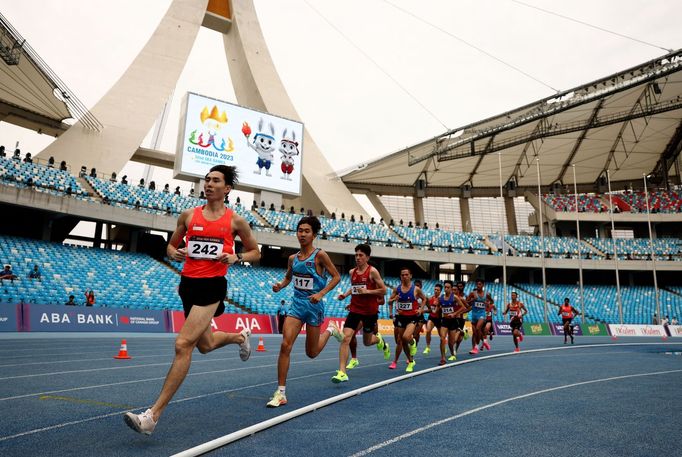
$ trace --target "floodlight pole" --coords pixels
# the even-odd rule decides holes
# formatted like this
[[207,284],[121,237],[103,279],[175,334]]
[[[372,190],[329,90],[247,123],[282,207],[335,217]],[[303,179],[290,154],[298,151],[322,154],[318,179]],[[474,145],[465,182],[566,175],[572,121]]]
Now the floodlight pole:
[[545,250],[544,233],[544,222],[542,208],[543,201],[541,191],[541,180],[539,162],[539,157],[536,157],[537,184],[538,192],[539,225],[541,238],[541,264],[543,288],[544,317],[545,323],[549,324],[547,303],[546,286]]
[[647,176],[643,172],[643,180],[644,184],[645,198],[647,210],[647,219],[649,235],[649,240],[653,271],[653,278],[655,290],[655,296],[656,312],[660,319],[661,318],[660,301],[659,291],[657,281],[657,273],[656,256],[654,248],[652,231],[650,214],[649,193],[648,195]]
[[580,297],[581,311],[583,320],[586,320],[584,298],[583,273],[582,255],[581,242],[580,227],[579,222],[578,199],[576,175],[576,167],[573,163],[572,166],[574,185],[575,211],[576,217],[577,246],[578,253],[579,269],[579,277]]
[[615,271],[617,290],[617,302],[619,310],[619,314],[620,324],[623,325],[623,313],[621,296],[620,287],[619,274],[618,253],[616,241],[614,233],[615,231],[615,227],[613,209],[612,194],[610,176],[610,172],[611,171],[607,170],[607,177],[609,196],[609,209],[611,224],[611,237],[613,245],[615,267]]
[[502,181],[502,170],[501,157],[502,153],[498,152],[499,185],[500,191],[500,196],[505,209],[505,219],[502,224],[501,244],[502,248],[503,264],[503,295],[502,310],[507,302],[507,255],[505,243],[505,238],[506,234],[505,225],[507,220],[506,209],[506,205],[504,205],[504,199]]

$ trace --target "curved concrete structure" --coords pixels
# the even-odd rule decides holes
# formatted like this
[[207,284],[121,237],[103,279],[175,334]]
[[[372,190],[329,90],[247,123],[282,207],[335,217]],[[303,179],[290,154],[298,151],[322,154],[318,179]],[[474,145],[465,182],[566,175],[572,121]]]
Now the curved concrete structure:
[[[225,50],[238,104],[299,121],[301,120],[280,79],[268,50],[252,0],[232,0],[232,26],[224,38]],[[302,207],[348,214],[367,214],[340,179],[329,180],[328,176],[334,176],[334,171],[317,146],[308,131],[304,128],[303,186],[301,199],[286,200],[286,206]]]
[[119,172],[135,153],[159,115],[174,89],[192,48],[206,12],[208,0],[173,0],[162,20],[145,46],[118,81],[90,111],[104,126],[101,132],[94,132],[77,123],[68,130],[39,154],[43,159],[53,156],[58,164],[62,159],[76,169],[85,164],[105,173]]

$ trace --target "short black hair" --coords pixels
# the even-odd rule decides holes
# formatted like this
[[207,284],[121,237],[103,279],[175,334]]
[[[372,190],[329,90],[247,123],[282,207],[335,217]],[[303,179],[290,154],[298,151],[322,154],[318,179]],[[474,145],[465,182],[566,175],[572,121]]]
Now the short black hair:
[[223,174],[225,183],[233,188],[238,182],[238,173],[236,167],[224,165],[216,165],[211,168],[207,174],[215,171],[219,172]]
[[466,284],[462,281],[457,281],[456,285],[458,286],[462,285],[463,286]]
[[415,280],[415,285],[419,286],[420,288],[422,285],[422,281],[420,279],[416,279],[418,280]]
[[447,285],[448,283],[452,288],[453,284],[453,281],[451,280],[445,280],[444,283],[445,284]]
[[479,278],[474,282],[478,283],[479,282],[483,284],[485,284],[485,280],[480,278]]
[[434,288],[438,288],[442,290],[443,288],[443,286],[439,283],[437,283],[434,287]]
[[570,299],[568,297],[564,298],[565,303],[567,301],[571,302],[570,301]]
[[301,225],[306,224],[310,225],[314,235],[317,235],[321,227],[321,224],[319,220],[316,216],[306,216],[302,218],[298,221],[297,227],[297,231]]
[[403,267],[400,269],[400,273],[405,270],[409,272],[410,275],[412,275],[411,269],[408,267]]
[[355,252],[360,251],[362,252],[369,257],[371,254],[371,248],[368,244],[364,243],[359,243],[355,248]]

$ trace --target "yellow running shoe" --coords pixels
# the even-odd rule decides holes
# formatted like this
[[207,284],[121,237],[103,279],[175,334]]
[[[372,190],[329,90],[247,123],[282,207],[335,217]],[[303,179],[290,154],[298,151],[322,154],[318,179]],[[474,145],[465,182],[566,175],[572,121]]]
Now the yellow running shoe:
[[379,341],[376,345],[376,346],[379,351],[383,351],[383,355],[385,360],[389,360],[390,358],[390,349],[389,344],[385,341],[381,335],[382,334],[378,334],[376,335]]
[[409,344],[410,356],[414,356],[416,354],[417,350],[417,345],[415,340],[413,339],[411,343]]
[[408,362],[407,369],[406,367],[406,372],[410,373],[413,372],[414,368],[415,364],[416,366],[416,361],[413,360],[412,362]]
[[356,358],[351,358],[351,359],[348,364],[347,363],[346,369],[352,369],[358,366],[359,366],[359,360]]
[[423,354],[429,354],[430,352],[431,351],[429,346],[426,346],[423,352]]
[[451,355],[448,357],[448,361],[456,361],[457,359],[456,355]]
[[332,382],[335,383],[347,382],[349,379],[346,373],[343,372],[339,370],[337,370],[336,375],[331,378]]

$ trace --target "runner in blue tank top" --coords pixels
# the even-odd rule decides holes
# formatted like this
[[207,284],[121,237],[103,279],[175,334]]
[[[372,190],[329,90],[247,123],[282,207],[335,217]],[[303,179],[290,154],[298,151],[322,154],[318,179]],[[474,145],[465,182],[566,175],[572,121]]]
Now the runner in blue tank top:
[[[289,257],[287,271],[283,280],[273,285],[272,289],[275,294],[293,282],[294,286],[293,300],[284,322],[282,341],[277,364],[278,380],[278,388],[266,406],[271,407],[284,406],[287,402],[285,390],[287,376],[289,368],[291,350],[305,323],[306,325],[306,355],[314,359],[323,349],[332,335],[340,342],[344,339],[337,325],[331,320],[325,332],[320,332],[320,328],[324,321],[324,306],[323,297],[337,286],[340,280],[340,275],[326,252],[312,245],[321,227],[320,221],[314,216],[302,218],[298,223],[296,235],[300,245],[300,251]],[[327,282],[327,274],[331,275],[331,280]]]
[[469,354],[473,355],[478,354],[478,344],[482,342],[485,338],[484,330],[486,314],[486,307],[494,303],[491,295],[484,291],[484,281],[481,279],[476,279],[476,289],[470,293],[467,299],[467,303],[472,307],[471,312],[471,322],[473,335],[472,342],[473,347]]

